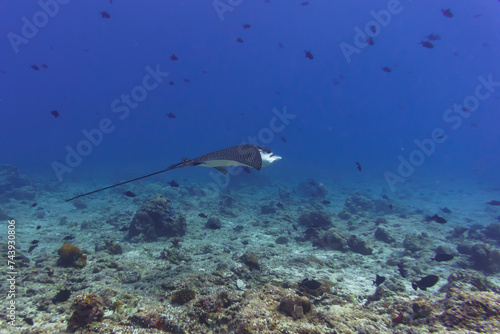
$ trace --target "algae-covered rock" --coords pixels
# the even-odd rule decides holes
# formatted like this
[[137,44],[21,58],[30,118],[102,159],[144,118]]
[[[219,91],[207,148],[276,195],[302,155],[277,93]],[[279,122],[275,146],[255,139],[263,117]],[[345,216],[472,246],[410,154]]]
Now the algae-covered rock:
[[128,233],[128,239],[135,238],[150,240],[155,240],[159,237],[173,237],[185,235],[186,222],[186,218],[185,214],[177,214],[173,208],[172,203],[169,199],[158,194],[153,196],[143,204],[141,208],[136,213],[130,225]]
[[324,198],[328,193],[328,191],[324,185],[312,179],[307,179],[307,180],[300,183],[298,187],[298,192],[303,196],[307,197],[320,198]]
[[360,238],[355,235],[351,235],[348,240],[347,242],[349,247],[353,252],[358,253],[364,255],[372,255],[373,253],[373,249],[372,247],[368,245],[366,241]]
[[403,243],[404,248],[411,252],[416,252],[422,250],[431,246],[432,244],[432,240],[428,234],[424,232],[419,234],[415,233],[410,233],[406,235],[404,240]]
[[309,211],[302,214],[299,218],[298,223],[301,225],[311,228],[319,228],[326,229],[332,225],[331,216],[329,212],[324,210],[319,210],[317,211]]
[[279,306],[279,310],[294,319],[299,319],[303,318],[306,313],[310,312],[312,305],[309,299],[295,295],[287,295],[282,298]]
[[348,244],[347,237],[343,234],[341,230],[337,228],[331,228],[326,231],[321,232],[317,239],[313,243],[314,246],[335,250],[344,251],[348,250]]
[[352,214],[356,214],[358,215],[371,211],[373,211],[375,207],[372,201],[368,198],[358,193],[355,194],[350,196],[346,199],[345,204],[345,209]]

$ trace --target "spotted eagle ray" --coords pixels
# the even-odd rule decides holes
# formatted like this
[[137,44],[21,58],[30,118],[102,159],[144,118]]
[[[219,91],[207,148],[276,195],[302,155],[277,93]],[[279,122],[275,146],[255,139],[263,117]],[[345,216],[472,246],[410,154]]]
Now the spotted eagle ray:
[[208,167],[212,167],[225,174],[229,166],[238,166],[251,167],[258,170],[282,159],[282,157],[275,154],[268,148],[262,146],[249,144],[231,147],[206,154],[193,159],[183,158],[182,162],[172,165],[165,169],[130,180],[82,194],[76,196],[65,201],[67,202],[85,196],[108,189],[149,177],[155,175],[178,168],[183,168],[195,166]]

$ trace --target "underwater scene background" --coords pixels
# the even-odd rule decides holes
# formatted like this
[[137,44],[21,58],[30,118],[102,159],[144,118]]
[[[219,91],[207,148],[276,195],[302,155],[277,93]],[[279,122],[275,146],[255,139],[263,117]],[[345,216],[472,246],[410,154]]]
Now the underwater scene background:
[[[470,1],[437,1],[381,0],[371,1],[209,0],[205,1],[43,0],[0,2],[0,243],[1,247],[0,333],[495,333],[500,327],[500,67],[500,2],[492,0]],[[234,155],[217,153],[217,159],[193,159],[212,152],[249,143],[282,158],[268,166],[241,163],[225,172],[195,165],[213,163],[234,164]],[[73,199],[77,196],[159,171],[163,173]],[[164,169],[184,161],[189,168]]]

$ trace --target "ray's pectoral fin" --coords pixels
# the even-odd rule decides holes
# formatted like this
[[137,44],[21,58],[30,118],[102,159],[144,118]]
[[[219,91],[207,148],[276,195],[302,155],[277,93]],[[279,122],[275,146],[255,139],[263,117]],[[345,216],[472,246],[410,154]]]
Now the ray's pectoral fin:
[[227,166],[216,166],[218,167],[213,167],[224,174],[228,173],[227,172],[228,168]]

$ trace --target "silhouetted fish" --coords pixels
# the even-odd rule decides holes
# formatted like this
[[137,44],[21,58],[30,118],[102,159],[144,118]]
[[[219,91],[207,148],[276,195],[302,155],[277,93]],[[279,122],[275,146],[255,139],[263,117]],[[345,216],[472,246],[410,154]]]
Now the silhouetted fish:
[[130,191],[126,191],[124,194],[125,196],[130,197],[136,197],[136,194]]
[[451,18],[454,16],[453,13],[452,13],[450,8],[446,9],[441,9],[442,12],[444,16]]
[[34,240],[30,243],[33,244],[38,244],[39,242],[39,240]]
[[284,45],[281,43],[279,43],[279,47],[282,48],[284,48]]
[[250,24],[244,24],[243,27],[244,29],[248,29],[252,27],[251,26]]
[[325,205],[331,204],[331,202],[327,200],[323,200],[321,203]]
[[305,53],[305,57],[312,60],[314,59],[314,57],[310,51],[304,51]]
[[376,280],[373,281],[373,285],[376,285],[377,287],[383,283],[385,282],[386,278],[387,277],[381,276],[377,274],[376,276]]
[[412,287],[416,292],[418,288],[419,288],[424,291],[428,288],[433,286],[439,281],[439,277],[435,275],[429,275],[424,277],[417,282],[412,282]]
[[178,59],[178,57],[174,54],[172,54],[170,58],[172,61],[177,61]]
[[52,110],[54,111],[49,112],[56,118],[60,117],[60,115],[58,111],[56,110]]
[[436,214],[434,216],[430,217],[431,216],[426,216],[425,219],[426,222],[433,221],[437,222],[438,223],[443,224],[447,223],[447,220],[441,217]]
[[376,31],[376,26],[375,25],[371,25],[370,28],[370,29],[375,35]]
[[167,118],[171,118],[172,119],[177,117],[172,113],[168,113],[170,114],[165,114],[169,117]]
[[39,230],[41,227],[39,224],[36,228],[36,230]]
[[448,214],[451,213],[451,210],[446,207],[440,209],[442,212],[443,210],[443,212]]
[[434,258],[430,258],[431,262],[434,261],[439,262],[443,262],[452,260],[454,257],[453,255],[444,253],[436,253],[435,257]]
[[441,38],[439,34],[433,35],[435,34],[430,33],[432,34],[426,36],[428,39],[433,41],[437,40],[441,40]]
[[174,85],[176,84],[172,81],[169,81],[169,85],[173,86]]
[[372,37],[367,37],[365,40],[367,44],[372,45],[374,45],[374,42]]
[[385,72],[390,73],[388,72],[392,72],[392,69],[388,67],[381,67],[381,69]]
[[170,186],[173,187],[179,187],[179,185],[176,181],[175,183],[175,180],[171,180],[173,181],[169,182]]
[[240,37],[239,37],[235,40],[239,43],[243,43],[244,42],[242,38]]
[[184,81],[185,83],[189,83],[191,81],[187,78],[185,78]]
[[408,274],[408,273],[402,261],[401,261],[396,265],[398,266],[398,270],[400,274],[403,278],[406,278]]
[[362,169],[362,168],[359,162],[356,162],[357,167],[358,171],[360,171],[361,173]]
[[32,208],[37,206],[39,204],[37,203],[33,203],[31,206]]
[[434,47],[434,46],[431,42],[427,41],[421,41],[420,44],[422,44],[424,47],[429,48],[429,49]]
[[311,290],[315,290],[319,288],[321,285],[321,283],[315,280],[310,280],[307,278],[306,277],[303,281],[298,283],[299,288],[300,287],[304,287]]
[[120,231],[124,232],[129,230],[129,227],[125,226],[123,227],[118,231]]
[[107,11],[104,11],[100,12],[100,13],[103,19],[104,18],[108,18],[109,20],[110,16],[109,13],[105,12]]
[[302,6],[305,6],[309,4],[309,2],[307,1],[305,1],[299,4]]
[[27,252],[30,253],[38,246],[36,243],[35,245],[31,245],[28,250]]
[[39,68],[37,65],[32,65],[31,67],[35,70],[37,70],[38,72]]
[[284,137],[280,135],[280,139],[285,143],[287,143],[287,141]]
[[495,206],[500,206],[500,201],[493,200],[487,203],[487,204]]
[[208,216],[207,215],[203,213],[199,213],[198,216],[202,218],[208,218]]
[[75,238],[75,236],[71,235],[67,235],[69,236],[65,236],[63,239],[64,241],[69,240],[71,240]]

